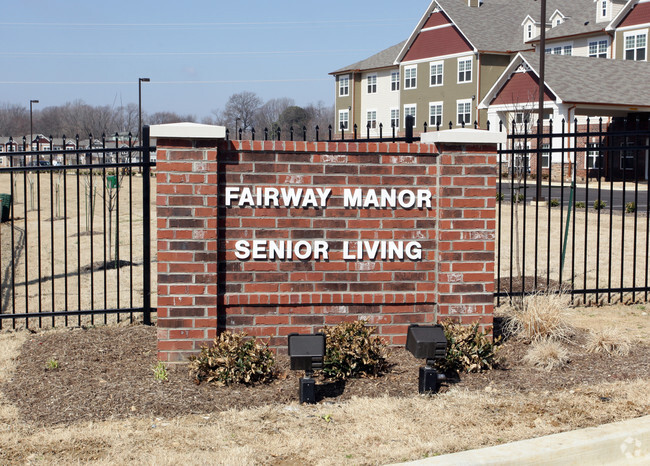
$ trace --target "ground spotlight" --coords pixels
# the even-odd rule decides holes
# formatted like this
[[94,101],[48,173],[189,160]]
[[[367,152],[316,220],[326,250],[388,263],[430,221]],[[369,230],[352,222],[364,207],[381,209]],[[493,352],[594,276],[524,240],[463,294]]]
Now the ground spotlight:
[[288,350],[291,361],[291,370],[305,370],[305,377],[300,379],[299,393],[300,403],[316,403],[315,388],[315,381],[312,377],[314,370],[322,368],[325,354],[325,336],[323,333],[313,334],[301,334],[293,333],[288,335]]
[[419,393],[426,393],[437,392],[441,382],[445,380],[445,375],[439,373],[432,367],[436,360],[445,359],[447,346],[447,341],[442,325],[424,326],[414,324],[409,327],[407,336],[406,349],[417,358],[426,360],[426,367],[420,367],[419,374]]

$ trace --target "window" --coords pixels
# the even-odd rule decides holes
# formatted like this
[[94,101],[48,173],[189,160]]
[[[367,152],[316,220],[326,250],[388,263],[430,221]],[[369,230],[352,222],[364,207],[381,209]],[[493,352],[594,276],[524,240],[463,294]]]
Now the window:
[[349,75],[344,75],[346,76],[340,76],[339,79],[339,96],[348,96],[349,94]]
[[429,104],[429,125],[433,127],[442,125],[442,118],[443,102],[434,102]]
[[339,113],[339,123],[338,128],[340,129],[347,130],[349,127],[349,110],[340,110]]
[[587,150],[586,167],[588,169],[594,169],[603,168],[603,163],[602,165],[603,158],[599,148],[600,147],[598,143],[587,143],[588,152]]
[[562,47],[554,47],[553,50],[553,54],[560,55],[562,54]]
[[608,0],[602,0],[600,3],[600,8],[601,18],[606,18],[608,15],[608,4],[607,6]]
[[472,58],[458,58],[458,83],[468,82],[472,81]]
[[391,109],[391,114],[390,118],[391,124],[391,128],[399,128],[400,124],[399,123],[400,114],[399,109]]
[[374,110],[367,112],[367,128],[368,126],[372,129],[376,129],[377,127],[377,112]]
[[589,57],[607,58],[607,54],[608,40],[601,40],[599,41],[589,42]]
[[533,25],[529,24],[527,26],[527,39],[532,39],[533,35],[532,34],[532,26]]
[[458,100],[457,103],[457,125],[470,124],[471,122],[471,100]]
[[399,71],[396,71],[391,73],[391,91],[399,91],[400,78]]
[[414,118],[414,123],[413,127],[417,126],[416,125],[416,104],[410,104],[408,105],[404,105],[404,126],[406,129],[406,117],[409,116],[413,116]]
[[625,143],[621,144],[622,150],[621,149],[620,165],[620,169],[625,170],[634,170],[634,164],[635,160],[634,151],[625,147],[635,145],[630,140]]
[[413,89],[417,87],[417,66],[410,66],[404,68],[404,79],[405,77],[404,88],[407,89]]
[[367,78],[367,89],[369,94],[376,93],[377,91],[377,75],[369,75]]
[[572,54],[572,45],[565,45],[563,49],[563,54],[566,55],[571,56]]
[[516,114],[515,112],[514,120],[516,124],[520,124],[524,123],[524,113],[522,112],[517,112]]
[[438,86],[443,85],[443,62],[435,62],[430,64],[430,86]]
[[546,54],[550,54],[552,53],[552,49],[550,48],[545,48],[545,52]]
[[557,18],[555,22],[555,26],[559,26],[561,24],[562,20],[559,18]]
[[541,154],[542,162],[542,168],[549,168],[550,166],[550,153],[549,151],[550,145],[547,143],[541,145],[541,150],[542,150]]
[[625,60],[646,61],[646,45],[647,35],[645,32],[641,33],[636,33],[625,33]]

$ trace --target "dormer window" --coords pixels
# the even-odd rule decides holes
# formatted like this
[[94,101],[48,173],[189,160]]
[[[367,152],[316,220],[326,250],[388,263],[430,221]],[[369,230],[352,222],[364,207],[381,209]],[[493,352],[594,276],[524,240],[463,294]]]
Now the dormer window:
[[611,0],[595,0],[597,7],[597,21],[602,21],[609,20],[611,15]]
[[529,24],[527,26],[527,38],[528,40],[532,39],[532,26],[533,25]]
[[561,23],[561,19],[559,18],[557,18],[555,22],[555,26],[559,26]]

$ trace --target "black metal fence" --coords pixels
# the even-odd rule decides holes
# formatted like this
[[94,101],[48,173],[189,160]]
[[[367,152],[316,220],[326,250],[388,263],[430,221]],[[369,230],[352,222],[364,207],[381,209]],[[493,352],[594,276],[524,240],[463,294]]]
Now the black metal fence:
[[16,146],[10,141],[6,146],[11,152],[0,152],[0,184],[2,207],[2,223],[0,227],[0,328],[35,327],[69,325],[91,325],[113,321],[133,320],[141,315],[145,324],[151,324],[151,243],[150,172],[155,163],[150,160],[149,128],[145,126],[141,145],[130,136],[94,139],[92,135],[82,142],[78,136],[71,142],[64,137],[56,142],[51,136],[48,143],[36,142],[34,147],[24,139]]
[[[252,140],[274,140],[278,141],[285,140],[292,141],[296,140],[317,142],[322,141],[389,142],[405,142],[410,143],[420,141],[419,137],[414,137],[415,123],[414,117],[409,115],[406,120],[404,133],[400,133],[394,123],[385,131],[382,122],[378,125],[368,122],[365,128],[361,128],[355,123],[349,131],[347,127],[341,126],[337,134],[331,124],[324,130],[317,125],[311,133],[305,125],[300,128],[289,127],[286,131],[279,127],[263,129],[259,135],[254,127],[247,131],[241,128],[235,130],[236,140],[242,140],[246,138]],[[435,125],[430,125],[425,121],[422,126],[422,132],[426,133],[433,130],[438,131],[446,128],[438,120]],[[226,140],[231,139],[231,130],[226,128]],[[473,127],[478,129],[478,124],[475,120]],[[449,129],[453,129],[453,123],[449,122]],[[465,128],[465,122],[460,125]]]
[[[638,118],[616,118],[555,123],[551,120],[545,122],[542,130],[525,122],[513,123],[509,129],[508,146],[499,148],[497,194],[496,291],[497,305],[506,297],[521,296],[549,290],[571,293],[571,300],[587,303],[647,301],[649,288],[650,204],[648,198],[648,174],[650,143],[650,128],[648,117]],[[537,157],[541,158],[542,172],[537,178]]]

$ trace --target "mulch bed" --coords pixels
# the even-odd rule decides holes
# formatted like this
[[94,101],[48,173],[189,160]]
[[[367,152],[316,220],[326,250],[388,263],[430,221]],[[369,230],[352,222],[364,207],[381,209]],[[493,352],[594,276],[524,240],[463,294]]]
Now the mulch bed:
[[[281,375],[276,381],[268,385],[220,387],[194,383],[184,366],[169,368],[169,381],[161,382],[154,379],[152,368],[156,362],[156,328],[136,325],[128,327],[108,327],[37,333],[30,336],[16,362],[16,368],[10,380],[0,381],[0,389],[11,403],[19,408],[22,418],[37,425],[47,426],[82,421],[94,421],[142,416],[170,418],[177,415],[200,414],[296,401],[300,373],[288,371],[289,363],[287,356],[278,356]],[[520,361],[528,348],[523,342],[506,341],[499,350],[501,363],[498,369],[478,374],[462,374],[460,379],[451,380],[442,387],[443,391],[454,385],[480,391],[488,386],[521,391],[541,391],[602,383],[608,381],[650,378],[650,363],[647,346],[636,346],[627,357],[615,357],[602,354],[587,354],[581,346],[586,336],[579,332],[569,348],[572,358],[568,367],[562,371],[546,372],[523,366]],[[394,348],[389,359],[392,367],[389,373],[376,379],[358,379],[335,383],[317,377],[317,396],[321,402],[338,402],[357,396],[378,397],[383,396],[408,397],[417,395],[418,367],[423,364],[401,348]],[[56,369],[47,369],[48,360],[56,359],[60,366]]]

